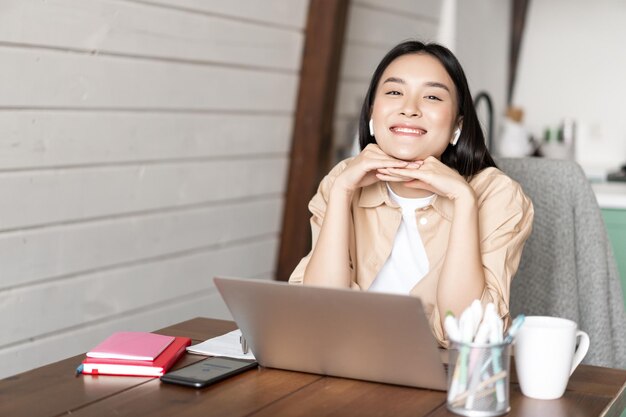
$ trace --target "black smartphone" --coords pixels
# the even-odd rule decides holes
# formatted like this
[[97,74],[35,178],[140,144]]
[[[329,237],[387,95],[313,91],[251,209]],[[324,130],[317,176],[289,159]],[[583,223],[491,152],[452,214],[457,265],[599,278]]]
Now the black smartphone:
[[162,382],[177,384],[199,388],[203,387],[258,366],[257,362],[253,361],[222,357],[212,357],[165,374],[160,378]]

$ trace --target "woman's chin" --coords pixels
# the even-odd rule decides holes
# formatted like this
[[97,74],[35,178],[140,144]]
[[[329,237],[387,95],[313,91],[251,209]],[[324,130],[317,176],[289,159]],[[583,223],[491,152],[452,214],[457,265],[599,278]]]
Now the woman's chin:
[[398,151],[388,154],[391,156],[397,159],[409,162],[412,162],[418,160],[424,159],[424,156],[419,153],[407,151]]
[[422,147],[418,147],[405,144],[392,143],[384,142],[383,143],[379,142],[378,144],[381,150],[388,155],[396,159],[403,160],[403,161],[412,162],[417,160],[421,160],[427,157],[429,155],[425,155],[425,151]]

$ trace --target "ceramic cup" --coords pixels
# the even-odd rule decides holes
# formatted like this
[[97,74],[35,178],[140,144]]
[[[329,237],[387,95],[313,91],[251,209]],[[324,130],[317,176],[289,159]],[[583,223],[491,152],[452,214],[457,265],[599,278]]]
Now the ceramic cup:
[[[589,337],[585,332],[578,330],[576,323],[570,320],[555,317],[539,316],[531,316],[526,318],[516,338],[514,355],[518,379],[523,395],[538,399],[553,399],[560,398],[565,390],[570,376],[582,360],[589,349]],[[580,337],[580,341],[576,349],[576,341]]]

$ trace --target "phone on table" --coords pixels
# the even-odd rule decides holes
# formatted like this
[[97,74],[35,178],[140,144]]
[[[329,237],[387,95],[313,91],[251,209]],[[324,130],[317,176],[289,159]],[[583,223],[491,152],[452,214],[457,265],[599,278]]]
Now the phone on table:
[[199,388],[204,387],[250,369],[258,366],[257,362],[253,361],[222,357],[212,357],[165,374],[160,378],[162,382],[177,384]]

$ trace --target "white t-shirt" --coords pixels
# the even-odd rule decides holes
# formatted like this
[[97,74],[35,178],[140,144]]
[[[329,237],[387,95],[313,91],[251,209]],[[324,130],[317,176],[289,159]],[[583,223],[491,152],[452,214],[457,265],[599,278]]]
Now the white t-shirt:
[[404,294],[409,294],[410,290],[424,277],[429,270],[429,261],[416,224],[416,210],[430,205],[435,195],[423,198],[404,198],[395,194],[387,183],[388,191],[391,199],[402,208],[402,221],[396,235],[391,253],[368,291]]

